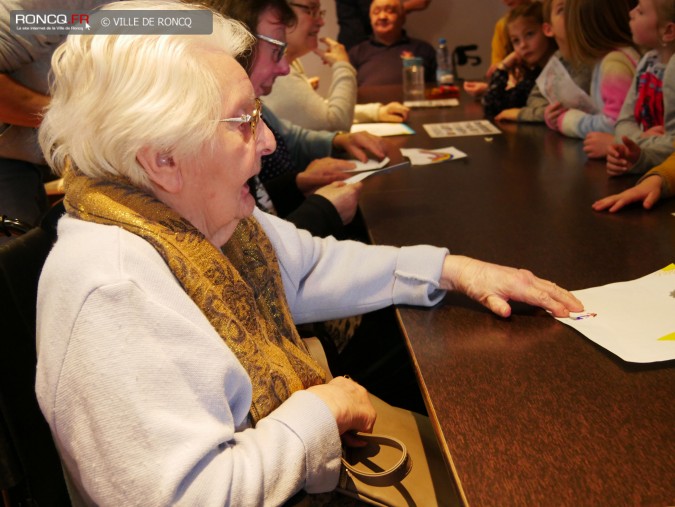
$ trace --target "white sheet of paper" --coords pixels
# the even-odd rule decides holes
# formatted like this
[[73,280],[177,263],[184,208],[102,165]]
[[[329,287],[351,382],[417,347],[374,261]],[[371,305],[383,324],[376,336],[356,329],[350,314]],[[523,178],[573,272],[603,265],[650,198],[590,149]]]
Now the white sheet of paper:
[[550,102],[559,102],[565,107],[571,109],[578,109],[587,113],[594,114],[597,112],[597,108],[590,96],[573,81],[568,72],[557,57],[551,57],[535,82],[546,99]]
[[368,159],[365,163],[354,159],[355,160],[349,160],[357,165],[355,168],[344,171],[345,172],[360,172],[372,170],[381,168],[387,165],[391,160],[387,156],[383,160],[379,161],[375,159]]
[[459,100],[455,98],[451,98],[447,99],[432,99],[426,100],[404,101],[403,105],[410,108],[422,108],[445,107],[455,107],[459,105]]
[[374,171],[361,172],[356,174],[345,180],[343,181],[347,184],[352,184],[360,181],[380,171],[378,170],[372,170]]
[[488,120],[476,120],[474,121],[467,121],[443,123],[423,124],[424,128],[430,137],[434,138],[485,135],[501,134],[500,130]]
[[584,305],[585,311],[568,318],[558,318],[558,320],[574,328],[590,339],[626,361],[640,363],[658,362],[675,359],[675,263],[642,278],[572,292]]
[[403,162],[388,167],[384,167],[370,171],[364,171],[360,172],[349,178],[343,181],[348,184],[355,183],[364,179],[372,175],[379,173],[385,173],[396,170],[402,168],[411,166],[407,160]]
[[433,149],[433,150],[414,148],[402,148],[401,151],[404,157],[408,158],[413,166],[433,164],[443,162],[449,160],[453,160],[467,157],[467,154],[453,147],[446,147],[448,148]]
[[415,131],[405,123],[359,123],[352,125],[350,132],[357,132],[366,131],[372,134],[384,137],[388,136],[407,135],[415,134]]

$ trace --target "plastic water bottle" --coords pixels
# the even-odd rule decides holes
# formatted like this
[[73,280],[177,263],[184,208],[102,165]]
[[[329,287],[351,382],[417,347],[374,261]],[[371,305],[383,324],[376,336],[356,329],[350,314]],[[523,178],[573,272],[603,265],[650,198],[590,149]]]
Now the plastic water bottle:
[[436,79],[439,86],[444,84],[448,85],[453,84],[454,78],[449,53],[448,54],[447,42],[445,38],[440,38],[436,50],[436,64],[437,62]]

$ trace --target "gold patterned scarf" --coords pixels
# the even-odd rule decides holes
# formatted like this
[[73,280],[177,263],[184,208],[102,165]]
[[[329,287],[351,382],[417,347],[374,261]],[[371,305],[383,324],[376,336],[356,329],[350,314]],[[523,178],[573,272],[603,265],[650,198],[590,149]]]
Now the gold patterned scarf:
[[293,323],[283,289],[279,267],[272,245],[259,224],[252,217],[242,220],[221,253],[191,224],[166,205],[124,180],[107,181],[95,180],[68,169],[65,178],[65,205],[69,214],[85,221],[118,226],[148,241],[160,254],[186,292],[207,318],[247,371],[253,386],[253,396],[250,414],[254,424],[275,409],[295,391],[326,382],[322,368],[308,355]]

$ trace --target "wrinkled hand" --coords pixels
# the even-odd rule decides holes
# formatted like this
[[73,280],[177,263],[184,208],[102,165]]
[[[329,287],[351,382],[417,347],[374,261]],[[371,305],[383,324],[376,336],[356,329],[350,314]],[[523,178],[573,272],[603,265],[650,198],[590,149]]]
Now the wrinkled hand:
[[497,114],[494,119],[497,121],[512,121],[514,122],[518,120],[518,116],[521,108],[509,108],[511,109],[506,109]]
[[325,51],[319,48],[314,50],[314,53],[318,55],[322,59],[324,63],[331,66],[335,63],[340,61],[345,62],[349,62],[348,54],[345,46],[333,39],[328,37],[323,37],[319,39],[326,47]]
[[564,108],[560,102],[555,102],[550,104],[545,108],[544,117],[546,125],[551,129],[555,131],[559,131],[558,124],[558,118],[567,111],[567,108]]
[[334,148],[343,150],[356,159],[362,162],[366,162],[369,158],[368,154],[372,154],[377,160],[382,160],[386,155],[389,148],[385,140],[380,137],[367,132],[358,132],[354,133],[341,133],[335,136],[333,140],[333,144]]
[[378,121],[385,122],[402,122],[407,119],[410,109],[399,102],[390,102],[390,103],[380,106],[378,110]]
[[593,203],[592,208],[597,211],[607,210],[612,213],[618,211],[625,206],[634,202],[641,201],[645,209],[651,209],[660,198],[662,189],[662,177],[657,174],[647,177],[635,186],[620,193],[603,198]]
[[462,256],[448,255],[445,260],[441,277],[441,288],[460,291],[484,305],[499,316],[508,317],[511,313],[511,308],[507,301],[513,300],[544,308],[557,317],[567,317],[570,311],[578,312],[583,310],[583,304],[570,293],[551,282],[539,278],[528,271],[484,262]]
[[641,151],[640,147],[627,136],[622,137],[623,144],[613,144],[608,148],[607,159],[607,173],[611,176],[616,176],[621,175],[628,171],[639,159]]
[[488,84],[484,82],[469,81],[465,81],[463,85],[464,91],[471,96],[477,99],[486,93],[488,86]]
[[590,132],[585,138],[583,144],[583,149],[589,158],[598,159],[604,159],[607,155],[610,147],[614,141],[614,137],[612,134],[600,132]]
[[371,433],[377,416],[376,412],[370,401],[367,391],[357,383],[345,377],[336,377],[326,384],[313,386],[306,389],[324,401],[336,419],[339,434],[345,438],[349,438],[348,431]]
[[339,214],[342,222],[345,225],[352,221],[356,213],[358,206],[358,199],[363,186],[360,182],[353,184],[347,184],[341,181],[336,181],[317,190],[314,194],[323,196],[331,202]]
[[306,195],[312,193],[318,189],[335,181],[341,181],[350,177],[350,174],[344,172],[357,166],[352,162],[347,160],[325,157],[311,162],[304,171],[300,172],[296,175],[296,184],[299,190]]

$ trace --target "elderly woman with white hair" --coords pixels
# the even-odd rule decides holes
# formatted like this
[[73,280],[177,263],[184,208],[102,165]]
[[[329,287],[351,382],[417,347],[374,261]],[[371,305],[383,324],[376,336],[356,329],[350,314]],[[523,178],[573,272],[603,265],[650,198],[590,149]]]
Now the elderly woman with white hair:
[[[75,504],[124,505],[279,505],[299,491],[322,492],[335,488],[340,468],[341,437],[351,430],[370,432],[376,416],[365,390],[344,376],[326,382],[325,372],[311,359],[292,324],[340,317],[397,303],[432,305],[449,289],[463,290],[500,315],[509,315],[509,297],[540,305],[559,316],[582,307],[571,294],[529,273],[447,254],[446,250],[429,246],[394,248],[316,238],[275,217],[256,211],[247,181],[259,171],[260,157],[275,149],[273,137],[260,118],[261,106],[245,73],[233,58],[250,48],[253,38],[237,23],[214,15],[213,34],[206,36],[158,35],[72,35],[54,54],[52,101],[40,131],[40,143],[53,170],[65,176],[67,214],[59,223],[58,240],[45,265],[39,285],[37,397],[58,446]],[[176,9],[167,3],[123,2],[116,9]]]

